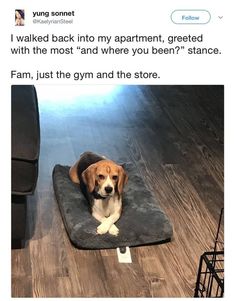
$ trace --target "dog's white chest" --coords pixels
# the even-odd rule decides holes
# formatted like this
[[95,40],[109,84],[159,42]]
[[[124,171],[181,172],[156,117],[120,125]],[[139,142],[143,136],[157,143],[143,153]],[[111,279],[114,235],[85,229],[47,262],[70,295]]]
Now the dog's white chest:
[[121,201],[116,197],[115,196],[107,200],[98,199],[94,199],[94,203],[92,209],[93,212],[97,212],[99,215],[103,215],[104,217],[108,217],[119,209],[121,205]]

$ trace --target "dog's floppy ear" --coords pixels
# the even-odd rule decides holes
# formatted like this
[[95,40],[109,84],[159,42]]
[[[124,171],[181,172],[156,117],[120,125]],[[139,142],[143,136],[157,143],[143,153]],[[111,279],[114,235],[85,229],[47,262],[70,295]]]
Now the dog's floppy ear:
[[89,166],[82,174],[82,178],[84,182],[87,186],[90,193],[94,190],[95,186],[95,180],[96,176],[95,174],[96,168],[96,164],[93,164]]
[[121,195],[123,191],[124,186],[127,182],[128,181],[128,177],[122,166],[119,167],[118,181],[117,188],[119,195]]

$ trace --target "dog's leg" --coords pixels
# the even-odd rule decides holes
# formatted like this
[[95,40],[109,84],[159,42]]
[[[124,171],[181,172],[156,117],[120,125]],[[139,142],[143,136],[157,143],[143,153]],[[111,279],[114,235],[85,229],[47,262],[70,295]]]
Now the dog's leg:
[[111,214],[110,219],[111,217],[111,222],[112,224],[109,230],[109,233],[112,235],[117,236],[119,234],[119,230],[117,226],[115,224],[116,221],[120,218],[122,210],[122,198],[120,198],[116,197],[114,203],[114,214]]
[[100,234],[104,234],[108,232],[113,235],[118,235],[119,231],[119,230],[114,224],[120,217],[120,212],[118,211],[114,213],[107,218],[103,219],[103,220],[99,226],[97,228],[97,233]]
[[69,174],[71,181],[75,183],[80,184],[79,177],[78,179],[77,169],[79,161],[79,160],[72,166],[71,167],[69,171]]
[[119,231],[119,229],[114,225],[116,224],[112,224],[110,228],[105,232],[104,232],[107,227],[103,226],[105,225],[102,226],[102,222],[103,224],[108,218],[101,216],[99,213],[95,212],[92,214],[95,219],[97,219],[100,223],[101,221],[101,225],[97,227],[97,233],[100,234],[104,234],[109,231],[110,234],[116,236],[118,235]]
[[108,232],[112,235],[118,236],[119,230],[114,224],[120,217],[122,209],[122,199],[116,196],[112,201],[112,203],[110,203],[110,207],[108,208],[108,212],[110,212],[110,216],[108,217],[105,216],[102,211],[102,208],[100,208],[101,205],[98,201],[97,204],[93,208],[92,214],[94,218],[98,220],[98,221],[102,223],[97,227],[97,233],[100,234],[104,234]]
[[[96,212],[92,214],[94,218],[98,220],[100,222],[101,222],[100,226],[97,227],[97,233],[100,234],[104,234],[108,231],[105,232],[106,228],[107,227],[101,226],[105,221],[106,220],[108,219],[105,217],[103,217]],[[114,224],[112,225],[111,226],[109,230],[108,230],[111,235],[117,236],[119,232],[119,230]]]
[[110,234],[116,236],[119,234],[119,230],[115,224],[114,224],[110,227],[109,232]]
[[95,210],[92,214],[93,217],[97,220],[102,223],[107,219],[105,216],[103,216],[97,212]]

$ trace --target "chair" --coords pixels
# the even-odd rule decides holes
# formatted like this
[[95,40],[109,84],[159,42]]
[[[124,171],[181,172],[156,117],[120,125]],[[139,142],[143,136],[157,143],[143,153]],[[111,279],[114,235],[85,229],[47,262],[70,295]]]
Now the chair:
[[38,165],[40,145],[40,127],[38,105],[36,90],[33,85],[12,85],[11,94],[12,131],[12,146],[11,150],[12,180],[12,247],[15,248],[22,247],[24,242],[26,226],[27,198],[27,195],[31,195],[34,193],[38,177]]

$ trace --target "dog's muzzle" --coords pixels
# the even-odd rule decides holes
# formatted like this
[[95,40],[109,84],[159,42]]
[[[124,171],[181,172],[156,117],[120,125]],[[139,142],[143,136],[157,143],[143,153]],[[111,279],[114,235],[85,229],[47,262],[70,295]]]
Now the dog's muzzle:
[[113,189],[114,188],[110,186],[106,186],[105,188],[105,192],[108,194],[112,193]]

